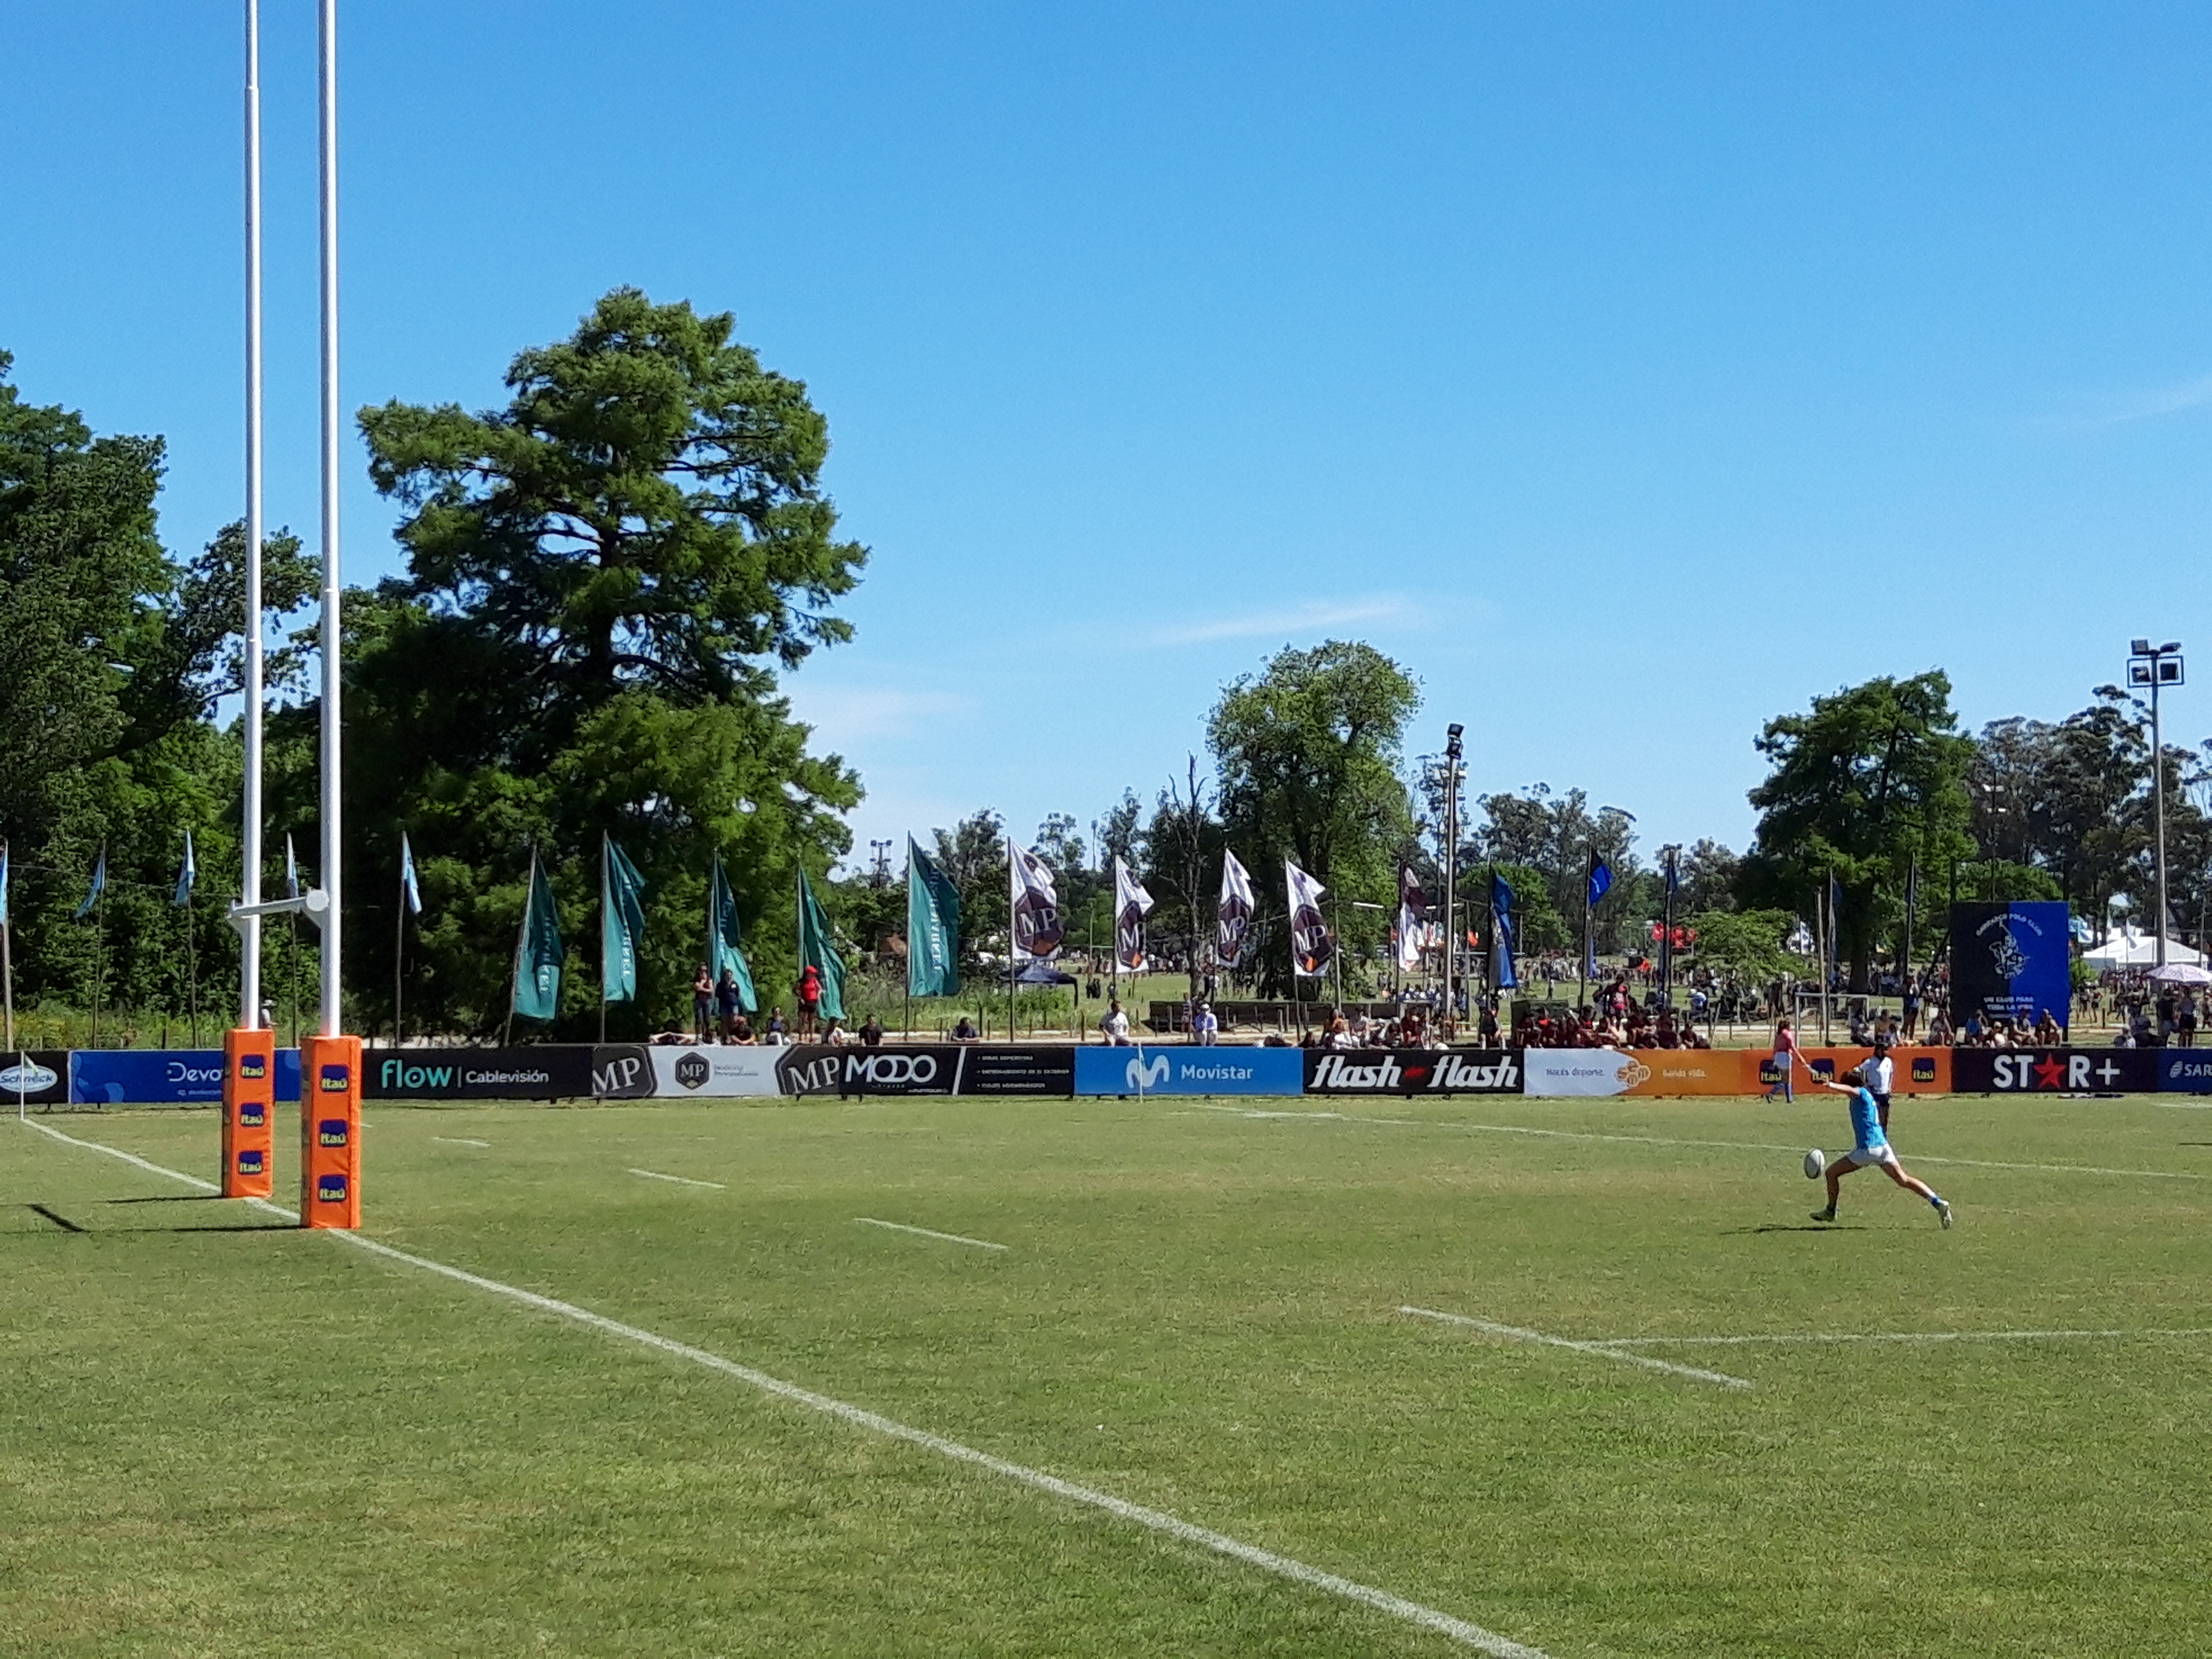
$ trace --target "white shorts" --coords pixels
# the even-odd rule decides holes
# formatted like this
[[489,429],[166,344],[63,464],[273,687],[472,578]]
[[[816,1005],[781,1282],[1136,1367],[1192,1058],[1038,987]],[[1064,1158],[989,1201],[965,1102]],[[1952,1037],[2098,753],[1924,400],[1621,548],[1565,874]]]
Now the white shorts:
[[1855,1167],[1868,1167],[1895,1165],[1898,1160],[1893,1147],[1885,1144],[1875,1148],[1856,1147],[1832,1160],[1832,1164],[1840,1164],[1847,1161]]

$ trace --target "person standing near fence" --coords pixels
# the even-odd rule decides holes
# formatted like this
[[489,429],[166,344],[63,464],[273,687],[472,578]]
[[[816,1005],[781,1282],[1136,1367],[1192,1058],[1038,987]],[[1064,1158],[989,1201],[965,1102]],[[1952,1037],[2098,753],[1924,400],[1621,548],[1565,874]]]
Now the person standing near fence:
[[1793,1021],[1784,1017],[1778,1024],[1773,1047],[1771,1064],[1777,1074],[1776,1080],[1765,1097],[1765,1101],[1771,1101],[1778,1091],[1790,1103],[1794,1103],[1794,1072],[1798,1058]]
[[692,987],[694,1000],[694,1036],[700,1042],[710,1040],[714,1033],[717,999],[715,985],[708,964],[701,963],[696,969]]

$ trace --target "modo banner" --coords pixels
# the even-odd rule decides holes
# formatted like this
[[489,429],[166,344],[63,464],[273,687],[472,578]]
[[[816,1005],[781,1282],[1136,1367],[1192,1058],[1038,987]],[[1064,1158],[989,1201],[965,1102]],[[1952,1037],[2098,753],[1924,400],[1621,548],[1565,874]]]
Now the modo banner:
[[1067,1046],[937,1044],[874,1047],[814,1045],[787,1051],[781,1074],[784,1092],[793,1094],[882,1095],[980,1095],[1069,1097],[1074,1091],[1074,1049]]
[[1170,1048],[1085,1047],[1073,1050],[1073,1092],[1079,1096],[1177,1095],[1182,1096],[1298,1096],[1304,1092],[1305,1052],[1296,1048],[1178,1047]]
[[[587,1045],[544,1044],[501,1048],[370,1049],[362,1054],[363,1097],[371,1099],[533,1099],[589,1098],[593,1095],[592,1048]],[[284,1086],[282,1067],[286,1051],[280,1051],[280,1098]]]
[[0,1105],[13,1103],[49,1105],[67,1103],[70,1098],[70,1055],[67,1050],[16,1051],[0,1053]]
[[1348,1052],[1303,1050],[1305,1094],[1393,1095],[1474,1093],[1519,1095],[1522,1091],[1521,1054],[1511,1050],[1462,1051],[1373,1050]]
[[[223,1050],[77,1050],[70,1056],[70,1099],[78,1103],[213,1104],[222,1100],[225,1059]],[[300,1065],[297,1049],[278,1049],[276,1054],[276,1099],[295,1102],[299,1097]]]
[[1954,1093],[2027,1093],[2114,1094],[2156,1091],[2161,1085],[2161,1059],[2172,1051],[2127,1049],[2016,1049],[1958,1048],[1952,1053],[1952,1082]]

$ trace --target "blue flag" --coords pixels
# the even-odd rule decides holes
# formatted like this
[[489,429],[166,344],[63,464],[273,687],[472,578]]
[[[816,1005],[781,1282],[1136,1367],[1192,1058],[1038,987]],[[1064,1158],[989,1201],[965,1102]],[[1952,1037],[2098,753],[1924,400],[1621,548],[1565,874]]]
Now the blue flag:
[[1498,989],[1517,988],[1517,980],[1513,957],[1514,934],[1512,917],[1513,890],[1505,878],[1493,870],[1491,884],[1491,906],[1495,939],[1496,984]]
[[9,879],[9,849],[4,843],[0,843],[0,927],[5,927],[9,922],[8,895]]
[[106,880],[104,846],[99,854],[88,894],[75,913],[76,919],[81,919],[92,912],[104,891]]
[[402,857],[400,877],[403,893],[410,914],[420,915],[422,907],[416,872],[407,833],[403,830],[401,848]]
[[1609,890],[1613,883],[1613,873],[1606,862],[1600,859],[1593,862],[1589,877],[1587,902],[1594,907]]
[[181,908],[190,905],[196,880],[196,865],[191,834],[188,828],[185,833],[183,861],[174,890],[173,902],[175,907]]

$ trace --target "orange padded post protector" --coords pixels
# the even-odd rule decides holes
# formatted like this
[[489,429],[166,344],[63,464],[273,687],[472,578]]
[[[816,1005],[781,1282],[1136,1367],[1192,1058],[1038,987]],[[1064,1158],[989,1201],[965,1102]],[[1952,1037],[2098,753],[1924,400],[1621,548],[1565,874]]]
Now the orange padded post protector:
[[273,1191],[273,1122],[276,1079],[275,1033],[270,1030],[239,1028],[226,1032],[221,1139],[222,1171],[219,1189],[226,1198],[270,1198]]
[[361,1212],[361,1085],[362,1043],[359,1036],[304,1036],[301,1041],[301,1186],[300,1215],[302,1226],[358,1229]]

